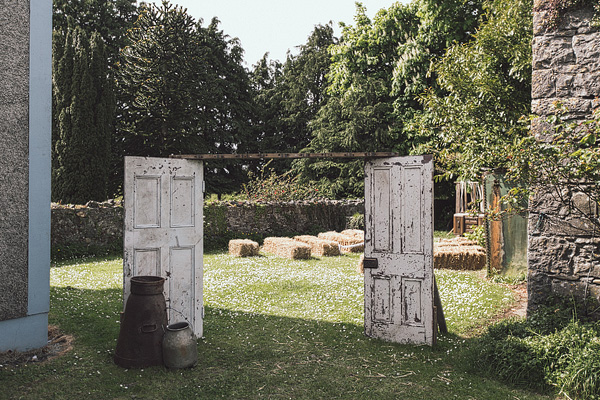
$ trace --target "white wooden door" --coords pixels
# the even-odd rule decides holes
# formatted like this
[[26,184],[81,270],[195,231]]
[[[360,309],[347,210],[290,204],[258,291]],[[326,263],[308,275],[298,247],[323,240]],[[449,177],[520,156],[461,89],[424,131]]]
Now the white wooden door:
[[434,315],[433,311],[434,291],[433,256],[433,160],[431,156],[415,156],[378,159],[367,162],[365,168],[365,313],[365,332],[367,336],[379,338],[390,342],[434,345]]
[[196,337],[202,337],[203,327],[203,166],[201,161],[137,157],[125,157],[124,199],[125,203],[124,259],[124,298],[126,303],[130,288],[130,280],[132,276],[146,275],[161,276],[166,279],[164,287],[169,323],[187,320],[193,328]]

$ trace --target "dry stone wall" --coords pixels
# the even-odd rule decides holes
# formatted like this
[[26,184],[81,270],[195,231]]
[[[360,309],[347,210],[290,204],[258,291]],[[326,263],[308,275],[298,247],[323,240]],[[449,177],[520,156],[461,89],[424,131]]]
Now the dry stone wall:
[[[323,200],[314,202],[259,203],[253,202],[215,202],[204,205],[204,229],[205,243],[214,243],[223,242],[233,237],[262,236],[273,236],[306,233],[328,230],[342,230],[346,228],[349,218],[358,213],[364,213],[364,200],[342,201]],[[75,255],[101,252],[107,250],[118,250],[122,248],[123,234],[123,208],[121,202],[109,201],[104,203],[90,202],[84,206],[52,204],[52,249],[54,257],[61,257],[60,252],[67,253],[63,258]]]
[[[530,204],[528,259],[529,312],[546,302],[550,296],[573,296],[581,301],[590,295],[600,300],[600,266],[598,258],[600,251],[600,241],[589,222],[581,218],[573,211],[574,207],[589,208],[589,212],[598,213],[594,205],[590,204],[585,195],[566,186],[558,191],[550,189],[540,189]],[[567,13],[561,20],[558,29],[550,31],[544,27],[545,12],[534,12],[533,68],[532,81],[532,112],[540,117],[534,121],[533,130],[539,140],[548,140],[544,118],[556,112],[554,103],[558,101],[567,106],[569,119],[578,120],[586,119],[598,105],[600,93],[600,31],[590,25],[594,11],[590,8]],[[547,0],[536,0],[537,5]]]

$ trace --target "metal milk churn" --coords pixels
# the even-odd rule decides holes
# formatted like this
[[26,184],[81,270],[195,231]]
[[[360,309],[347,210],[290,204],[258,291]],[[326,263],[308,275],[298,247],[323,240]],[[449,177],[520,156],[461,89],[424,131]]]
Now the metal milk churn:
[[164,363],[166,367],[172,369],[187,368],[195,366],[198,362],[197,343],[190,325],[186,322],[179,322],[166,326],[162,347]]
[[164,278],[157,276],[135,276],[130,279],[131,290],[124,311],[121,316],[121,325],[113,362],[122,367],[129,368],[139,368],[163,365],[162,346],[164,328],[167,324],[166,302],[163,293]]

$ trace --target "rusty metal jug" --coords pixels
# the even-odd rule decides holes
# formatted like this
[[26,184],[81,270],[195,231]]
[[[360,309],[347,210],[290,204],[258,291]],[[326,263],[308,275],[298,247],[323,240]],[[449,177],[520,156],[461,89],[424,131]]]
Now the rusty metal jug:
[[193,367],[198,363],[197,343],[190,325],[186,322],[179,322],[166,326],[163,342],[163,355],[164,363],[167,368],[173,369],[188,368]]
[[163,365],[162,346],[164,328],[167,324],[166,302],[163,293],[164,278],[157,276],[136,276],[131,278],[130,283],[131,287],[130,294],[126,303],[125,310],[121,315],[121,325],[113,362],[122,367],[129,368],[140,368]]

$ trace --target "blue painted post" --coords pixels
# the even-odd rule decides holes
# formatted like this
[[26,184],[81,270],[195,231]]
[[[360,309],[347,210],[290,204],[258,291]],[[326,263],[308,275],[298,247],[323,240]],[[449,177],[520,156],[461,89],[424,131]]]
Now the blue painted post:
[[0,208],[0,351],[13,350],[23,351],[43,347],[47,342],[49,299],[50,242],[51,106],[52,0],[32,0],[28,1],[0,0],[0,35],[8,46],[0,46],[0,68],[3,72],[3,79],[0,85]]

